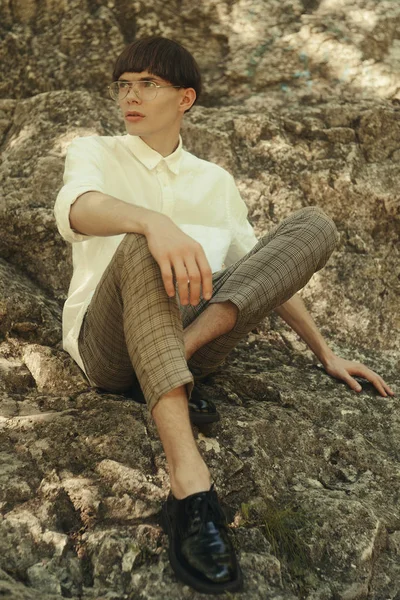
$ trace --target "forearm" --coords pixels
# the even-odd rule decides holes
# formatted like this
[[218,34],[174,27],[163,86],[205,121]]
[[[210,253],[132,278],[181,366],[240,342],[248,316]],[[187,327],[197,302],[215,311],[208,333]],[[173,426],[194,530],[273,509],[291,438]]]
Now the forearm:
[[333,353],[323,338],[310,314],[307,310],[301,297],[296,293],[292,298],[275,310],[279,315],[305,342],[318,358],[323,365],[332,357]]
[[151,219],[161,215],[154,211],[138,206],[132,205],[111,196],[98,192],[95,191],[82,194],[71,207],[70,214],[70,223],[72,228],[79,233],[97,236],[109,236],[133,232],[145,235],[147,234]]
[[291,299],[276,309],[275,310],[296,332],[308,345],[320,360],[328,374],[346,382],[350,388],[358,392],[362,390],[361,384],[351,376],[357,376],[362,377],[371,382],[382,396],[393,395],[395,394],[382,378],[372,370],[360,363],[343,359],[336,355],[330,350],[316,326],[311,316],[308,312],[301,298],[296,293]]

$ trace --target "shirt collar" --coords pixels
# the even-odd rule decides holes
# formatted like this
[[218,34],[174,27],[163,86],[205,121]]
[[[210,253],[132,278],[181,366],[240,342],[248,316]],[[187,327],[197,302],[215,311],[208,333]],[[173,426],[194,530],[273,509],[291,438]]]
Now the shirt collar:
[[178,175],[183,153],[181,136],[179,134],[179,141],[178,146],[174,152],[168,156],[164,157],[145,143],[140,137],[127,134],[125,138],[128,146],[132,151],[136,157],[147,169],[152,170],[158,166],[158,164],[164,161],[170,170],[174,174]]

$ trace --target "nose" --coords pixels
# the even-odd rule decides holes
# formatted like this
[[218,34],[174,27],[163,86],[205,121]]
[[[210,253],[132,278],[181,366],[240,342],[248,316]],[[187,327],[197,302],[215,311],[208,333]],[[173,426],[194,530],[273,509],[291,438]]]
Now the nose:
[[[136,86],[130,86],[128,93],[126,97],[128,100],[132,99],[136,101],[140,101],[140,97],[137,88],[136,90]],[[131,99],[130,97],[131,95]]]

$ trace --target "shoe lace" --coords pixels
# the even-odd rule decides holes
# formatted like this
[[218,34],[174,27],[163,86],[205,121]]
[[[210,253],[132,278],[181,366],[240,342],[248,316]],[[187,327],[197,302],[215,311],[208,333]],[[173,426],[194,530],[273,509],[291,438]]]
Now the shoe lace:
[[218,501],[217,497],[214,491],[214,485],[212,485],[210,490],[202,496],[194,498],[192,502],[188,503],[186,510],[188,515],[193,514],[193,508],[195,516],[192,518],[191,527],[191,532],[197,531],[202,532],[210,521],[217,525],[225,525],[226,520]]

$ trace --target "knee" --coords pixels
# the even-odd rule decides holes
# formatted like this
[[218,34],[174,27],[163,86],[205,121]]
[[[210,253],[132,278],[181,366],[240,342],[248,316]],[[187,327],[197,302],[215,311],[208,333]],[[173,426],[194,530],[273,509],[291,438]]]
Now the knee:
[[147,264],[147,259],[151,259],[153,258],[149,250],[147,242],[147,238],[143,235],[136,233],[127,233],[119,245],[115,254],[115,259],[120,267],[121,268],[128,263],[132,266],[133,264],[142,265]]
[[145,252],[149,252],[148,248],[147,239],[144,235],[137,233],[126,233],[121,243],[119,248],[123,251],[129,253],[140,251],[141,253]]
[[330,223],[334,224],[331,218],[318,206],[308,206],[298,210],[296,214],[300,217],[314,222],[318,222],[318,221],[322,222],[327,221]]
[[337,245],[340,237],[336,226],[333,220],[318,206],[308,206],[298,211],[299,217],[307,221],[311,227],[321,233],[321,235],[325,241],[326,245],[333,251]]

